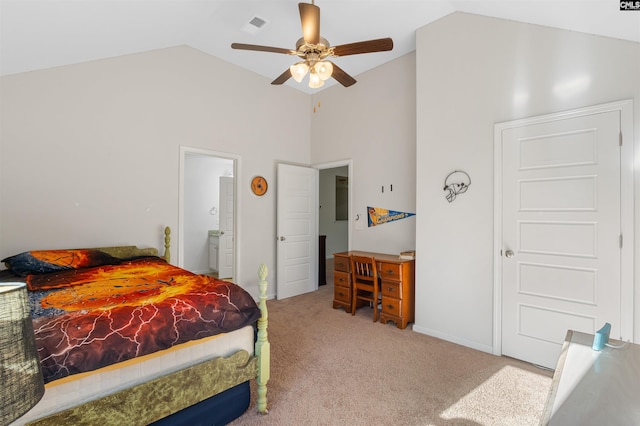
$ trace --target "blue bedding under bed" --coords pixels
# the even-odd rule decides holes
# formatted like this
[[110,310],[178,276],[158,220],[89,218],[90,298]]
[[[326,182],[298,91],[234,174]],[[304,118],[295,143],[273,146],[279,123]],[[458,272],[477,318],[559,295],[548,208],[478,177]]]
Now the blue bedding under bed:
[[250,382],[247,381],[194,405],[180,411],[156,422],[152,423],[153,426],[216,426],[225,425],[239,417],[247,410],[250,404]]

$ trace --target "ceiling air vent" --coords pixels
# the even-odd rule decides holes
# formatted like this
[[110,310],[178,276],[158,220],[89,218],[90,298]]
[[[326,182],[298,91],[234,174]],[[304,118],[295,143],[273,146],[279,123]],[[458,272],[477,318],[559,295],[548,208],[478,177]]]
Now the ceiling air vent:
[[254,34],[256,33],[265,26],[268,22],[268,21],[260,17],[256,16],[254,16],[242,29],[246,32],[250,34]]

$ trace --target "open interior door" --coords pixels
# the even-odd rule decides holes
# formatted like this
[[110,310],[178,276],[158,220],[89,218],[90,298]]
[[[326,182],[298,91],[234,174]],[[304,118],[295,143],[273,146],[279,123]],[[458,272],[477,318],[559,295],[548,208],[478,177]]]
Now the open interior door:
[[222,176],[219,179],[220,183],[219,212],[219,223],[220,235],[219,239],[218,264],[219,271],[218,276],[221,279],[228,279],[233,280],[234,276],[234,250],[235,245],[234,228],[234,177]]
[[277,287],[277,298],[281,299],[313,291],[318,288],[318,171],[314,168],[279,164],[277,171]]

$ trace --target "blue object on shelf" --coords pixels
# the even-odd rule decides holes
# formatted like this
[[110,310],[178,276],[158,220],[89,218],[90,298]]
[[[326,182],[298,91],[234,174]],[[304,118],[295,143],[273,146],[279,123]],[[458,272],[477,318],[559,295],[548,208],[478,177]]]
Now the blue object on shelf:
[[608,342],[611,329],[611,323],[605,323],[605,325],[599,330],[595,333],[593,342],[592,349],[598,351],[602,350]]

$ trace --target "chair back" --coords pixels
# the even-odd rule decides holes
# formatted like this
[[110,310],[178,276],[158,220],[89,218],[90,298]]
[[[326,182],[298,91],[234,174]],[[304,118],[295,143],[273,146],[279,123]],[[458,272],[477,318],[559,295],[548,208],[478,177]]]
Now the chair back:
[[350,260],[351,264],[351,270],[353,285],[363,289],[367,286],[374,287],[374,283],[378,284],[378,277],[375,257],[360,256],[352,255]]

